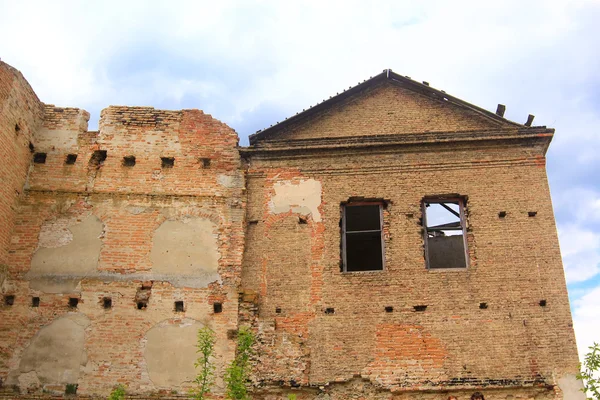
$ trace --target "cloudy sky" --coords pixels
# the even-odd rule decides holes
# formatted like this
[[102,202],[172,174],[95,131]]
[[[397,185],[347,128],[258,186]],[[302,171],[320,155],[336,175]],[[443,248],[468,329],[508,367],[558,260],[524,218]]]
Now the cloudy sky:
[[200,108],[232,126],[239,133],[242,144],[247,144],[247,136],[388,68],[417,80],[426,80],[434,87],[493,111],[500,102],[507,106],[506,118],[524,123],[529,113],[536,115],[535,124],[553,126],[557,131],[548,154],[548,170],[580,352],[600,337],[600,134],[600,0],[426,1],[207,1],[13,1],[0,0],[0,59],[21,70],[44,103],[84,108],[91,113],[90,129],[96,129],[100,110],[109,105],[145,105],[169,109]]

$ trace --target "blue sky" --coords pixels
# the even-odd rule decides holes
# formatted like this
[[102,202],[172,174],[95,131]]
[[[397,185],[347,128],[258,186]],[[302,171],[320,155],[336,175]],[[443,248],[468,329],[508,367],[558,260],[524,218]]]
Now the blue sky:
[[600,157],[600,23],[600,0],[551,1],[508,0],[500,2],[466,1],[260,1],[62,1],[44,2],[0,0],[0,58],[22,71],[40,98],[46,103],[84,108],[91,113],[90,129],[97,129],[100,110],[109,105],[145,105],[168,109],[199,108],[237,129],[242,144],[247,144],[247,136],[388,68],[417,80],[425,80],[435,87],[494,112],[498,103],[507,105],[506,118],[524,123],[529,113],[536,115],[535,124],[557,128],[548,156],[548,169],[579,350],[600,339]]

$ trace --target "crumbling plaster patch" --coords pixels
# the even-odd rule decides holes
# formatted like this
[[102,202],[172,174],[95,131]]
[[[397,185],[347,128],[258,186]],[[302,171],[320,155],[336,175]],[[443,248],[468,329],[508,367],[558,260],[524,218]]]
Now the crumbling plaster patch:
[[312,219],[316,222],[321,222],[321,215],[318,208],[321,203],[321,199],[322,189],[321,182],[313,179],[308,179],[297,181],[280,181],[275,183],[273,187],[275,193],[269,203],[269,209],[272,214],[282,214],[290,211],[304,215],[312,215]]
[[214,281],[220,281],[218,270],[219,253],[218,249],[216,227],[213,222],[205,218],[188,216],[178,220],[166,220],[158,227],[154,233],[150,256],[153,274],[176,275],[193,275],[195,279],[204,283],[196,282],[197,285],[205,286]]
[[149,377],[155,386],[171,388],[193,380],[196,375],[194,364],[197,358],[196,350],[197,332],[204,326],[200,322],[189,319],[185,319],[176,323],[171,320],[164,321],[156,325],[147,332],[146,337],[147,341],[144,351],[144,356],[148,370]]
[[564,400],[585,400],[586,397],[583,391],[582,393],[583,386],[581,381],[577,379],[575,375],[565,375],[558,380],[558,385],[562,392]]
[[77,383],[81,369],[87,362],[87,356],[84,348],[85,338],[85,330],[91,322],[87,317],[78,313],[73,313],[54,321],[49,325],[42,328],[33,339],[30,344],[25,350],[21,358],[18,371],[10,375],[21,385],[29,386],[38,381],[42,384],[60,384]]
[[[39,246],[31,261],[31,268],[28,274],[33,289],[40,290],[51,293],[63,293],[73,291],[79,280],[78,278],[96,272],[102,243],[103,224],[95,215],[90,215],[79,222],[73,223],[72,219],[66,218],[49,221],[42,226],[39,238]],[[52,279],[46,278],[53,275]]]

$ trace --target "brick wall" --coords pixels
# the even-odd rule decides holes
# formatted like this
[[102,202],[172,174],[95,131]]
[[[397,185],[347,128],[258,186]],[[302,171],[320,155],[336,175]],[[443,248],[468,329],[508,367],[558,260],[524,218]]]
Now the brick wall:
[[0,161],[0,178],[3,182],[0,186],[0,265],[6,264],[6,251],[13,225],[14,215],[18,200],[22,193],[31,158],[29,145],[33,141],[32,137],[40,125],[43,117],[43,105],[20,73],[8,65],[0,61]]
[[[217,394],[223,390],[222,376],[225,365],[232,359],[235,348],[231,333],[237,329],[238,293],[243,246],[244,180],[237,149],[238,135],[230,128],[198,110],[163,111],[145,107],[110,107],[102,112],[99,132],[87,132],[88,113],[83,110],[45,105],[45,121],[32,134],[36,153],[46,153],[45,163],[34,163],[27,147],[26,163],[31,165],[26,190],[12,215],[16,222],[7,256],[8,274],[2,288],[3,296],[15,296],[13,305],[1,304],[2,336],[0,340],[0,378],[6,387],[19,387],[22,397],[43,391],[63,394],[67,383],[78,383],[78,393],[85,396],[105,395],[118,383],[126,385],[131,393],[162,393],[176,398],[186,394],[194,377],[195,339],[198,328],[206,325],[216,332]],[[175,158],[173,166],[162,167],[161,157]],[[125,156],[135,156],[134,166],[123,165]],[[175,310],[175,301],[183,301],[184,312]],[[70,299],[78,299],[77,307],[69,306]],[[214,303],[222,304],[222,311],[215,311]],[[103,161],[94,155],[106,151]],[[33,298],[39,298],[39,306],[32,306]],[[110,308],[104,307],[106,298],[111,300]]]
[[[345,104],[328,116],[304,124],[301,130],[285,129],[242,151],[247,161],[248,219],[242,286],[259,294],[254,324],[262,347],[255,379],[268,388],[318,387],[333,398],[347,398],[347,389],[360,382],[362,392],[385,389],[397,394],[422,390],[483,390],[488,395],[526,396],[530,388],[540,388],[542,398],[562,396],[558,381],[565,376],[574,381],[578,360],[545,167],[544,153],[552,133],[544,128],[518,129],[510,127],[472,131],[480,119],[463,121],[468,132],[446,133],[446,122],[431,127],[440,134],[408,134],[382,122],[372,126],[388,135],[371,140],[356,135],[365,130],[364,112],[357,109],[362,102],[377,102],[367,94],[366,98]],[[425,196],[458,194],[467,198],[469,268],[452,270],[427,270],[424,253],[421,201]],[[384,219],[385,271],[341,273],[341,204],[358,197],[385,201]],[[288,185],[299,187],[317,181],[320,193],[305,192],[305,198],[289,196],[289,210],[273,207],[277,187]],[[370,109],[369,121],[385,121],[388,113],[383,109]],[[314,138],[331,135],[335,131],[340,138],[320,141]],[[415,311],[417,305],[427,305],[426,311]],[[423,110],[422,120],[430,118],[428,109]],[[319,207],[308,207],[315,196]],[[387,91],[377,101],[389,101]],[[460,109],[455,119],[467,117]],[[398,99],[404,100],[404,91],[398,90]]]

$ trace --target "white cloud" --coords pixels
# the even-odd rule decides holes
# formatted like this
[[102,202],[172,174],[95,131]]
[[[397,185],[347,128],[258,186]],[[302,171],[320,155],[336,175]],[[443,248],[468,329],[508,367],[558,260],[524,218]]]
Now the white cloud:
[[562,256],[565,269],[566,277],[568,283],[581,282],[589,279],[600,273],[600,234],[573,224],[562,225],[564,226],[559,225],[558,230]]
[[573,301],[573,317],[578,349],[581,360],[584,354],[588,352],[588,348],[595,342],[600,344],[600,285],[588,291],[584,295]]

